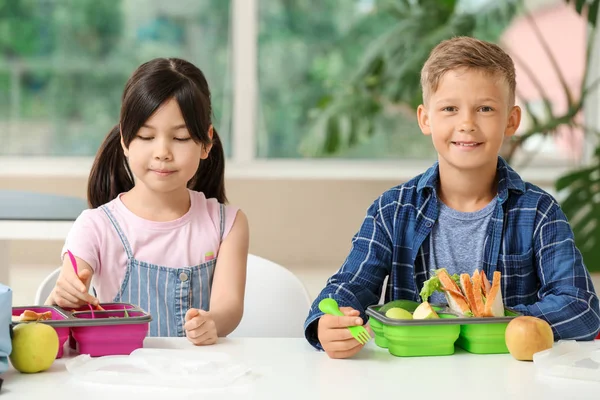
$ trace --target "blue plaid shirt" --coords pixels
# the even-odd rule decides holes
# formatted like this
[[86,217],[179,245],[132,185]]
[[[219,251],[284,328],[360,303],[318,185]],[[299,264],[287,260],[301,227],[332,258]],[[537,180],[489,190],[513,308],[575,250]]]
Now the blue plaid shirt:
[[[504,305],[524,314],[542,318],[551,325],[556,340],[563,339],[592,340],[600,329],[599,302],[589,275],[574,241],[573,233],[567,219],[556,200],[545,191],[525,181],[499,157],[497,170],[498,184],[498,200],[488,228],[483,251],[483,265],[474,265],[473,269],[483,269],[490,278],[496,269],[502,273],[501,285]],[[317,320],[322,314],[318,308],[320,300],[327,297],[334,298],[342,306],[348,306],[360,311],[362,319],[366,322],[365,308],[379,302],[385,277],[389,277],[385,293],[385,302],[400,299],[420,301],[419,293],[425,280],[429,279],[429,235],[438,215],[437,182],[439,178],[437,162],[423,174],[384,193],[371,205],[357,234],[353,237],[351,251],[342,266],[327,282],[325,287],[312,305],[305,323],[305,337],[316,348],[321,349],[317,336]]]

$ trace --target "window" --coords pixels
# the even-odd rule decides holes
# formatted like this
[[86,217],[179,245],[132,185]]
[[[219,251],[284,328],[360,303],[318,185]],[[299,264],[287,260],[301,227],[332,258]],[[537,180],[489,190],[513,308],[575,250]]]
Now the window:
[[118,120],[122,91],[127,78],[139,64],[152,58],[173,56],[189,59],[204,71],[211,85],[217,126],[228,149],[231,115],[231,101],[229,35],[230,2],[226,0],[185,0],[173,2],[158,0],[12,0],[5,1],[0,9],[0,31],[10,33],[0,38],[0,129],[2,140],[0,155],[73,156],[93,156],[104,137]]
[[[584,19],[562,1],[550,0],[526,3],[528,11],[535,21],[535,27],[519,7],[510,7],[518,2],[494,2],[487,0],[463,0],[458,2],[458,9],[464,21],[472,22],[472,27],[437,14],[444,14],[442,2],[436,10],[425,2],[396,2],[396,10],[387,6],[394,2],[371,0],[357,0],[341,2],[335,0],[307,1],[261,0],[259,4],[258,81],[257,157],[262,158],[298,158],[314,155],[338,158],[434,160],[435,155],[430,139],[421,134],[416,121],[415,109],[421,98],[413,95],[418,86],[420,68],[428,53],[422,49],[437,41],[441,30],[452,24],[451,35],[465,34],[501,43],[515,58],[520,99],[519,104],[523,106],[525,100],[530,101],[534,114],[539,107],[541,96],[532,85],[530,71],[542,81],[556,112],[564,112],[564,94],[551,62],[534,30],[539,29],[572,91],[576,93],[582,80],[585,57],[586,24]],[[575,130],[556,137],[533,136],[515,155],[515,160],[523,161],[534,157],[541,164],[569,162],[582,156],[582,132]],[[380,99],[361,101],[361,95],[368,83],[352,86],[357,76],[363,79],[381,79],[386,83],[378,87]],[[377,68],[388,69],[387,73],[369,75],[363,72],[370,67],[366,61],[378,48],[399,56],[382,57]],[[532,127],[525,111],[520,135]],[[339,150],[331,154],[317,152],[328,146]],[[345,145],[353,134],[361,137],[351,146]],[[369,107],[379,107],[376,113],[365,112]],[[365,121],[371,122],[372,135],[366,134],[369,129]],[[435,29],[428,28],[427,23],[435,23]],[[303,145],[308,145],[309,151],[303,153]],[[385,84],[395,89],[386,92]],[[561,31],[555,28],[560,21]],[[315,115],[328,117],[318,119]]]
[[[418,171],[436,158],[429,139],[420,133],[415,118],[419,70],[427,52],[424,40],[433,39],[443,25],[452,33],[469,33],[481,38],[501,42],[517,59],[518,85],[534,113],[544,110],[520,63],[525,61],[552,91],[548,93],[560,108],[561,94],[549,62],[536,63],[541,46],[527,19],[510,7],[511,1],[459,0],[456,26],[436,21],[443,9],[414,6],[425,2],[397,2],[386,0],[182,0],[167,2],[160,0],[11,0],[0,9],[0,31],[11,33],[0,37],[0,156],[93,156],[106,133],[117,120],[123,86],[130,73],[142,62],[158,56],[180,56],[197,64],[207,75],[213,94],[216,125],[223,138],[230,165],[245,173],[255,167],[258,174],[273,170],[275,160],[296,166],[310,158],[314,176],[320,176],[319,166],[346,165],[379,166],[374,176],[394,162]],[[586,24],[573,10],[557,0],[526,2],[573,89],[581,82]],[[375,105],[370,98],[356,96],[347,90],[385,35],[397,29],[403,34],[391,37],[391,48],[407,47],[401,58],[387,60],[392,72],[385,100]],[[533,159],[540,166],[563,166],[581,155],[582,141],[537,137],[514,155],[517,161]],[[317,123],[328,112],[335,117],[336,140],[322,136]],[[383,8],[388,5],[413,4],[403,20],[400,12]],[[331,105],[335,99],[345,100],[343,113]],[[530,119],[524,118],[520,135],[530,127]],[[556,33],[557,20],[568,34]],[[338,152],[315,154],[329,146]],[[347,129],[349,122],[361,125],[353,131]],[[370,107],[379,107],[382,111],[370,115]],[[343,173],[338,166],[332,175]],[[349,136],[355,142],[347,146]]]
[[[372,43],[395,26],[398,21],[390,14],[376,11],[376,2],[369,0],[354,0],[341,2],[336,0],[306,1],[260,0],[259,5],[258,73],[259,96],[257,152],[259,158],[296,158],[304,156],[301,150],[302,143],[310,134],[319,103],[328,101],[331,94],[345,90],[346,83],[359,68]],[[409,155],[421,158],[434,158],[429,139],[420,134],[413,110],[401,105],[390,104],[387,111],[378,121],[377,132],[371,137],[366,137],[358,144],[331,156],[340,158],[393,159]]]

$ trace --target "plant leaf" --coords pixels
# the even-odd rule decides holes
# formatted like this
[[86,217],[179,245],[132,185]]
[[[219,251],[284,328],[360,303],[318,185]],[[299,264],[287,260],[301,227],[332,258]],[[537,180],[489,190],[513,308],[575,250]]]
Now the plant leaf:
[[587,14],[588,21],[592,26],[596,26],[598,19],[598,14],[600,7],[600,0],[564,0],[569,4],[574,4],[577,12],[581,15]]
[[576,244],[582,255],[586,267],[591,271],[600,271],[600,247],[598,242],[600,237],[600,151],[600,147],[597,147],[595,156],[591,165],[568,173],[557,180],[555,186],[559,194],[565,194],[565,198],[562,202],[561,206],[571,225],[574,235]]

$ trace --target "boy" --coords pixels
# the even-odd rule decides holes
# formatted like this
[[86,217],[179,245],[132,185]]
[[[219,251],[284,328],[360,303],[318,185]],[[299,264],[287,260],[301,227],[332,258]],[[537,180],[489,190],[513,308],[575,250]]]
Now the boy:
[[[417,110],[418,123],[424,135],[430,135],[439,160],[423,174],[386,192],[371,205],[360,229],[353,239],[350,253],[339,271],[331,277],[312,306],[305,324],[305,336],[310,343],[333,358],[348,358],[363,348],[350,334],[347,326],[360,325],[366,320],[364,310],[370,305],[378,303],[385,277],[389,275],[385,301],[404,299],[419,301],[419,293],[431,270],[445,267],[450,274],[471,273],[482,268],[490,278],[496,269],[502,273],[502,293],[505,305],[525,314],[542,318],[551,325],[556,339],[592,340],[600,328],[599,302],[587,270],[575,245],[571,228],[555,199],[541,189],[524,181],[498,155],[504,138],[515,134],[520,122],[521,110],[515,103],[515,70],[511,59],[499,46],[468,37],[458,37],[440,43],[431,53],[422,70],[423,103]],[[317,304],[325,297],[333,297],[343,307],[344,317],[322,315]]]

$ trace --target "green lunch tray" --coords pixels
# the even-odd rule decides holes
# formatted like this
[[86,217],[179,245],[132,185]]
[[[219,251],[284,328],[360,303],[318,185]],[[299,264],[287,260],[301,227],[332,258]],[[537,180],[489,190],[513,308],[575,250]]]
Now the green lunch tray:
[[456,345],[471,353],[478,354],[501,354],[508,353],[504,335],[506,327],[513,318],[522,315],[505,307],[505,317],[465,317],[451,310],[444,304],[432,304],[432,308],[438,313],[440,319],[412,320],[393,319],[385,316],[385,312],[390,308],[395,307],[402,308],[412,313],[420,303],[409,300],[397,300],[383,305],[374,305],[367,308],[366,313],[369,317],[369,323],[375,335],[375,342],[378,347],[387,348],[392,355],[404,357],[417,356],[437,356],[454,354]]

